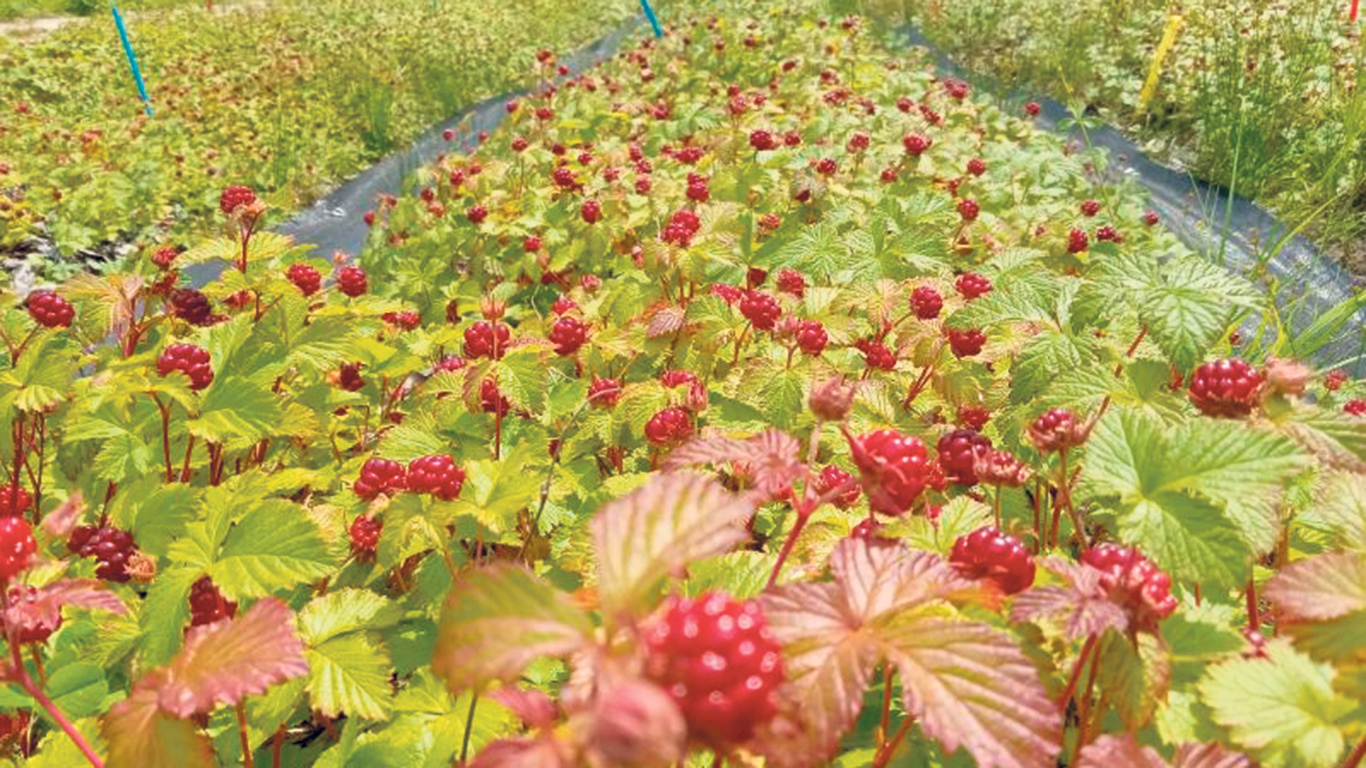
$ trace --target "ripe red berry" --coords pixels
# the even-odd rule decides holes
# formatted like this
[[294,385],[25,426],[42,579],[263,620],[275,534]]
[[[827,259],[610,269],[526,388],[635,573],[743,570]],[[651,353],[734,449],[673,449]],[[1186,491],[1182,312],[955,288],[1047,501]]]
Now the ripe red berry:
[[1324,377],[1323,384],[1325,389],[1330,392],[1336,392],[1346,383],[1349,377],[1344,371],[1337,369],[1327,373]]
[[30,524],[20,516],[0,516],[0,582],[8,581],[27,567],[31,558],[37,549]]
[[165,270],[171,267],[179,254],[178,249],[173,246],[159,248],[152,253],[151,258],[152,262],[161,270]]
[[980,206],[974,199],[963,199],[958,202],[958,210],[963,221],[968,222],[976,221],[980,213]]
[[348,531],[348,536],[353,556],[360,562],[366,562],[374,559],[383,527],[382,521],[369,515],[362,515],[353,522]]
[[668,370],[661,374],[659,378],[660,384],[666,388],[677,388],[683,386],[695,386],[700,383],[698,377],[693,372],[684,370]]
[[407,485],[407,474],[403,465],[396,461],[376,457],[372,457],[365,462],[353,487],[354,494],[365,501],[373,500],[381,494],[393,495],[406,489]]
[[1237,418],[1249,415],[1256,404],[1262,389],[1263,379],[1260,373],[1245,362],[1236,358],[1214,360],[1199,367],[1192,376],[1189,392],[1190,401],[1205,415],[1216,417]]
[[949,559],[961,575],[967,578],[992,582],[1007,596],[1019,593],[1032,585],[1036,574],[1036,566],[1030,553],[1017,538],[1003,533],[993,527],[988,526],[956,539]]
[[980,431],[988,422],[992,415],[989,409],[973,406],[960,406],[957,410],[957,421],[960,426],[971,430]]
[[834,175],[838,170],[838,164],[833,158],[824,158],[816,163],[816,169],[817,173],[827,176]]
[[185,374],[189,378],[191,390],[200,390],[205,388],[213,381],[214,375],[211,365],[211,354],[202,348],[191,344],[172,344],[163,351],[156,362],[159,375],[163,377],[177,371]]
[[609,409],[615,407],[619,401],[622,394],[622,385],[617,379],[596,379],[590,384],[587,397],[589,404],[594,407]]
[[693,739],[719,748],[751,740],[757,727],[769,722],[777,713],[775,691],[785,680],[780,647],[767,627],[762,609],[756,601],[740,602],[721,592],[705,592],[694,599],[674,597],[667,599],[658,618],[645,630],[646,676],[661,685],[679,707]]
[[354,298],[365,294],[368,290],[368,279],[366,274],[361,268],[354,266],[345,266],[338,271],[338,286],[344,295]]
[[528,253],[535,253],[540,251],[542,247],[542,239],[536,236],[527,236],[524,240],[523,244],[524,250]]
[[421,325],[421,316],[418,312],[410,310],[404,310],[395,312],[386,312],[381,315],[382,320],[395,326],[401,330],[412,330]]
[[1154,211],[1149,210],[1145,215],[1144,219],[1146,226],[1154,226],[1160,222],[1160,216]]
[[457,466],[453,458],[445,454],[421,457],[410,461],[407,473],[407,489],[414,493],[429,494],[443,501],[452,501],[459,497],[466,477],[465,472]]
[[1030,101],[1025,104],[1024,109],[1026,115],[1030,117],[1037,117],[1041,112],[1041,106],[1038,102]]
[[828,343],[828,333],[822,324],[816,321],[802,321],[795,334],[796,341],[803,353],[815,357],[821,355]]
[[62,624],[62,617],[60,611],[56,612],[55,620],[50,619],[48,611],[35,605],[39,598],[39,591],[31,585],[17,584],[9,587],[7,593],[9,610],[17,613],[24,617],[22,621],[13,623],[13,640],[19,644],[44,643]]
[[1027,430],[1028,437],[1040,452],[1047,453],[1054,452],[1083,445],[1087,436],[1084,427],[1072,411],[1062,408],[1055,408],[1046,412],[1030,423]]
[[751,147],[757,151],[767,151],[775,149],[778,144],[776,140],[770,132],[763,130],[756,130],[750,133],[749,142]]
[[190,288],[175,289],[171,295],[170,300],[172,313],[178,318],[192,325],[199,326],[209,325],[214,321],[211,304],[208,298],[199,290]]
[[688,412],[682,408],[674,406],[665,409],[657,413],[650,419],[645,428],[645,436],[650,443],[657,446],[667,446],[680,444],[693,435],[693,426]]
[[894,370],[897,362],[897,357],[895,353],[880,341],[868,340],[860,340],[854,345],[863,353],[865,364],[868,368],[879,370]]
[[1101,202],[1091,199],[1080,202],[1079,209],[1082,215],[1088,217],[1093,217],[1097,215],[1101,208]]
[[234,617],[237,611],[238,603],[227,600],[209,576],[204,576],[192,585],[189,596],[191,615],[190,627],[200,626],[214,623],[221,620]]
[[1118,244],[1123,242],[1123,236],[1112,226],[1100,226],[1096,231],[1096,239],[1099,241],[1108,241]]
[[240,208],[254,204],[257,200],[256,194],[249,188],[242,186],[228,186],[221,192],[219,204],[221,212],[225,215],[231,215]]
[[742,298],[744,293],[742,289],[730,285],[718,283],[710,286],[709,292],[721,298],[728,304],[734,304]]
[[376,220],[376,215],[374,211],[366,211],[363,215],[363,221],[367,227],[373,227]]
[[490,377],[482,381],[480,387],[480,403],[482,411],[501,417],[506,415],[511,409],[511,401],[501,393],[494,378]]
[[561,316],[554,324],[548,337],[558,355],[563,356],[573,356],[585,342],[587,338],[588,326],[576,317],[570,316]]
[[453,372],[461,370],[465,368],[467,363],[463,358],[456,356],[446,356],[433,367],[433,373],[444,372]]
[[[137,550],[132,534],[113,527],[80,526],[73,531],[67,545],[69,551],[81,557],[91,557],[97,560],[96,576],[105,580],[118,583],[125,583],[131,579],[126,567],[129,557]],[[10,518],[0,519],[0,525],[6,519]]]
[[901,434],[892,430],[881,430],[849,440],[853,459],[860,471],[862,484],[873,510],[887,515],[898,516],[908,511],[926,487],[930,462],[925,444],[917,438]]
[[1139,628],[1151,628],[1176,610],[1178,603],[1170,593],[1171,577],[1160,570],[1137,549],[1107,543],[1096,546],[1081,555],[1081,562],[1104,573],[1101,583],[1112,598],[1129,610],[1131,622]]
[[1080,253],[1086,251],[1089,247],[1089,238],[1085,230],[1075,228],[1069,231],[1068,242],[1068,253]]
[[928,150],[932,146],[933,141],[930,137],[917,133],[905,134],[902,139],[903,147],[908,154],[918,157]]
[[753,289],[763,285],[768,276],[768,270],[758,267],[748,267],[746,274],[746,280],[747,288]]
[[21,515],[32,505],[32,499],[30,495],[16,479],[10,482],[0,486],[0,516],[8,516]]
[[492,323],[482,320],[476,322],[464,331],[464,357],[471,359],[487,358],[496,359],[501,359],[505,352],[510,341],[510,329],[502,323]]
[[930,286],[919,286],[913,290],[910,299],[910,306],[919,320],[932,320],[938,318],[943,306],[943,299],[939,292]]
[[761,291],[750,290],[746,291],[740,303],[740,312],[759,330],[772,330],[782,313],[781,308],[774,297]]
[[967,173],[976,176],[983,176],[987,170],[987,165],[984,160],[977,158],[973,158],[968,161],[966,168]]
[[286,278],[305,296],[311,296],[319,291],[321,286],[321,275],[317,269],[307,264],[294,264],[287,269]]
[[831,503],[839,509],[846,510],[857,504],[862,494],[861,487],[855,480],[852,474],[835,465],[826,465],[813,481],[813,489],[820,497],[842,488],[846,488],[832,499]]
[[972,357],[980,353],[985,344],[986,338],[984,332],[979,329],[958,330],[945,328],[945,334],[949,341],[950,347],[954,355],[959,358]]
[[554,315],[564,315],[579,309],[578,305],[571,298],[562,295],[556,299],[551,308]]
[[1350,415],[1360,417],[1366,417],[1366,399],[1354,399],[1346,402],[1343,406],[1343,412]]
[[55,292],[49,290],[33,291],[28,297],[27,308],[30,315],[35,322],[46,328],[69,327],[74,319],[75,312],[73,306],[64,298]]
[[978,480],[975,468],[978,457],[992,449],[992,441],[974,430],[960,429],[949,433],[940,439],[937,445],[938,461],[949,481],[955,484],[968,486],[976,484]]
[[790,294],[798,298],[803,298],[806,285],[806,281],[803,275],[799,272],[790,268],[784,268],[778,271],[777,280],[777,287],[779,291]]
[[597,200],[587,200],[582,204],[581,211],[581,216],[584,222],[591,225],[600,220],[602,214],[601,205]]
[[991,281],[986,277],[976,273],[966,273],[959,277],[955,284],[957,290],[966,300],[971,301],[992,292],[993,287]]

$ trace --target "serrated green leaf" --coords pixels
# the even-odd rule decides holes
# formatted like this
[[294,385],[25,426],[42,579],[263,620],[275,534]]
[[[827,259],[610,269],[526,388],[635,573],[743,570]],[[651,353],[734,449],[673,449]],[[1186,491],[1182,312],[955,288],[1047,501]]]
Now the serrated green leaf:
[[270,389],[241,378],[232,378],[213,382],[203,399],[198,418],[190,420],[189,429],[195,436],[211,442],[222,443],[232,439],[258,440],[271,434],[280,421],[281,413],[279,403]]
[[327,574],[333,566],[328,547],[317,523],[299,506],[283,501],[268,501],[256,507],[229,531],[209,571],[215,582],[230,595],[242,597],[261,597],[305,583]]
[[337,717],[343,713],[355,717],[376,720],[387,718],[392,699],[392,689],[388,681],[392,672],[387,651],[380,645],[362,635],[353,634],[333,638],[309,648],[305,653],[310,667],[306,687],[314,708],[331,717]]
[[339,636],[359,631],[379,631],[395,624],[403,617],[402,607],[381,595],[370,591],[354,588],[345,588],[310,601],[299,613],[298,620],[301,638],[312,647]]

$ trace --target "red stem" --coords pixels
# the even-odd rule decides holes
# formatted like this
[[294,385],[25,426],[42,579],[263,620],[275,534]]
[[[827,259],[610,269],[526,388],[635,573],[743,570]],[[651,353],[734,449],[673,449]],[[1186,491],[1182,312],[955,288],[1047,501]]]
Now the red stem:
[[277,730],[274,736],[272,746],[272,768],[281,768],[282,762],[282,748],[285,742],[286,732],[283,723]]
[[1248,621],[1248,628],[1253,631],[1259,631],[1261,623],[1255,583],[1255,577],[1250,576],[1247,583],[1246,598]]
[[169,405],[162,402],[156,393],[150,393],[160,412],[162,425],[163,453],[166,471],[165,482],[169,484],[175,481],[175,471],[171,454],[169,429],[170,425],[170,412]]
[[884,744],[888,735],[892,698],[893,667],[889,664],[884,664],[884,691],[880,723],[877,735],[879,744]]
[[1366,737],[1357,745],[1349,755],[1346,761],[1342,764],[1341,768],[1358,768],[1366,757]]
[[254,768],[254,757],[250,745],[248,733],[247,720],[245,706],[245,700],[243,699],[237,703],[236,709],[243,759],[244,768]]
[[807,488],[803,489],[803,496],[802,500],[794,502],[794,507],[798,517],[794,526],[783,546],[764,590],[770,589],[775,585],[782,568],[794,547],[796,542],[814,511],[824,504],[829,502],[856,485],[857,480],[851,480],[831,490],[813,501],[807,499],[805,495]]
[[1097,642],[1097,637],[1094,633],[1087,637],[1070,675],[1065,689],[1059,701],[1061,706],[1065,707],[1074,694],[1082,672]]
[[877,752],[872,768],[885,768],[894,753],[906,736],[911,726],[914,722],[914,718],[908,715],[903,720],[895,735]]

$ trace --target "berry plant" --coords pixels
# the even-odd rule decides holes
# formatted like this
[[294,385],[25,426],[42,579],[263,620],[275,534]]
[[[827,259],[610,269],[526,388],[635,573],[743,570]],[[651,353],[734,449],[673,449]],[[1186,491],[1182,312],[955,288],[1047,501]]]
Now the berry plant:
[[[323,258],[266,230],[275,209],[245,185],[218,193],[222,238],[151,253],[129,272],[82,276],[8,304],[0,321],[0,595],[6,648],[0,751],[33,766],[689,766],[862,766],[1359,768],[1366,757],[1366,383],[1294,360],[1266,289],[1183,248],[1131,189],[1099,185],[1090,171],[1103,157],[1078,152],[879,40],[860,17],[729,0],[673,8],[665,37],[629,39],[619,56],[584,74],[560,73],[549,49],[532,57],[541,85],[513,101],[485,143],[415,172],[411,196],[376,200],[364,253]],[[189,285],[205,263],[221,270],[208,284]]]

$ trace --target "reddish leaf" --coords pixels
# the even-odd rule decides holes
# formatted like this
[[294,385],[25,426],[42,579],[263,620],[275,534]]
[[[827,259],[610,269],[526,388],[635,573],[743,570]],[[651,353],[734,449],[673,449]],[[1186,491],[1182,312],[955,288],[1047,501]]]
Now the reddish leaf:
[[274,598],[264,598],[237,618],[191,629],[183,649],[166,669],[164,681],[159,685],[159,703],[164,711],[181,718],[208,711],[219,705],[235,705],[248,695],[264,693],[272,685],[307,674],[309,670],[302,641],[295,631],[294,614],[284,602]]
[[674,306],[668,306],[661,309],[650,318],[646,333],[647,338],[656,338],[674,333],[682,329],[685,324],[686,311],[682,307]]
[[63,580],[39,589],[34,600],[11,601],[4,614],[4,622],[6,626],[27,630],[55,627],[60,619],[62,607],[67,606],[104,611],[121,615],[127,613],[127,608],[118,596],[104,587],[101,582],[90,580]]
[[85,506],[81,492],[77,490],[72,492],[69,497],[56,508],[44,516],[41,523],[42,529],[50,536],[61,539],[66,539],[77,525],[81,518]]
[[1121,765],[1125,768],[1169,768],[1167,763],[1153,748],[1140,746],[1132,734],[1101,736],[1082,750],[1079,756],[1078,768],[1117,768]]
[[779,430],[770,430],[746,440],[721,437],[698,438],[671,452],[664,465],[666,471],[709,464],[717,465],[731,463],[744,470],[753,481],[756,489],[767,498],[791,487],[793,480],[803,475],[804,467],[800,460],[800,445],[796,439]]
[[1099,636],[1110,628],[1122,633],[1128,628],[1128,612],[1112,599],[1101,585],[1102,572],[1096,569],[1078,565],[1055,558],[1048,558],[1043,564],[1045,568],[1064,577],[1069,583],[1065,586],[1048,585],[1032,588],[1016,596],[1012,605],[1011,618],[1012,622],[1023,622],[1055,617],[1063,619],[1068,637],[1075,640],[1094,635]]
[[1230,751],[1218,744],[1183,744],[1178,748],[1172,768],[1254,768],[1254,763],[1247,756]]
[[559,708],[551,698],[541,691],[513,686],[508,686],[492,691],[489,696],[508,709],[528,726],[534,728],[543,728],[552,725],[557,718]]
[[752,503],[731,493],[714,480],[687,472],[652,476],[647,483],[626,496],[608,504],[599,511],[591,524],[598,561],[600,599],[609,617],[620,611],[644,611],[649,605],[648,596],[669,574],[677,574],[692,561],[723,553],[749,537],[743,525],[754,510]]
[[1366,556],[1358,553],[1340,552],[1320,555],[1292,564],[1276,575],[1267,586],[1265,594],[1272,603],[1281,619],[1291,623],[1335,620],[1354,612],[1366,610]]
[[108,766],[137,766],[141,768],[207,768],[216,765],[209,741],[191,722],[169,717],[160,709],[158,688],[166,676],[164,671],[156,671],[135,686],[128,698],[114,705],[101,723],[101,731],[109,747]]
[[573,762],[567,748],[556,739],[550,736],[543,736],[535,738],[508,738],[496,740],[490,743],[468,763],[468,768],[571,768]]

